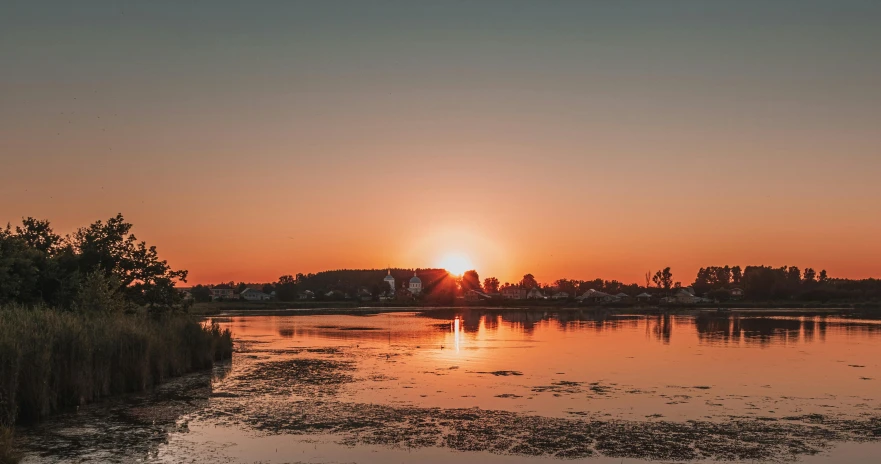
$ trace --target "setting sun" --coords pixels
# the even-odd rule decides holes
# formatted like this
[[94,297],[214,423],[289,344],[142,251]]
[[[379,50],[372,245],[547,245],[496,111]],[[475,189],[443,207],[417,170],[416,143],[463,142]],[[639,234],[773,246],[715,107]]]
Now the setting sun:
[[449,253],[443,257],[439,263],[440,267],[455,275],[460,276],[466,271],[474,268],[473,264],[469,258],[469,257],[462,253]]

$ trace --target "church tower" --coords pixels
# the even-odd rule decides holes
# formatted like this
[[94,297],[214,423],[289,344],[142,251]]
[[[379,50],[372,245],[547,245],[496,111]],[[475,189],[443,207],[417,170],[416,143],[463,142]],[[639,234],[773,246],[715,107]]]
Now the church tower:
[[388,271],[388,275],[384,278],[384,282],[389,285],[390,289],[390,293],[393,294],[395,293],[395,280],[393,276],[391,276],[390,269],[389,267]]
[[422,282],[420,278],[416,274],[414,271],[414,276],[410,279],[409,284],[409,290],[411,294],[416,295],[421,293],[422,287]]

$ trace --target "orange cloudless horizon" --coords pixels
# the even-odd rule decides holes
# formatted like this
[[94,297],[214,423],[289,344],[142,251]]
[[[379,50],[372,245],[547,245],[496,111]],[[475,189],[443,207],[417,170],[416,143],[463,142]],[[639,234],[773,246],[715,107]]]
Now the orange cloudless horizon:
[[63,233],[122,211],[137,236],[155,246],[173,267],[190,270],[190,283],[275,280],[281,275],[345,268],[438,267],[451,256],[465,257],[482,276],[513,282],[529,272],[546,284],[559,278],[604,279],[644,283],[644,273],[671,266],[676,281],[692,282],[699,267],[728,264],[812,267],[842,278],[881,277],[881,135],[881,61],[876,58],[881,32],[864,2],[846,7],[818,2],[800,6],[797,18],[784,2],[724,2],[615,4],[527,2],[514,9],[497,2],[353,2],[342,8],[334,2],[285,2],[270,8],[251,8],[233,1],[191,6],[170,2],[137,2],[114,14],[115,7],[20,2],[7,8],[0,50],[3,73],[0,116],[0,219],[15,223],[26,215],[49,220]]

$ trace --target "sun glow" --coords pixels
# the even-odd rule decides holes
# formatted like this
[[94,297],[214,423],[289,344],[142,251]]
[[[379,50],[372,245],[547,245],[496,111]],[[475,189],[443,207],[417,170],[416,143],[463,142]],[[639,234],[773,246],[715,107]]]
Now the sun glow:
[[473,263],[471,261],[465,254],[456,252],[445,255],[440,261],[438,266],[455,275],[460,276],[466,271],[474,269]]

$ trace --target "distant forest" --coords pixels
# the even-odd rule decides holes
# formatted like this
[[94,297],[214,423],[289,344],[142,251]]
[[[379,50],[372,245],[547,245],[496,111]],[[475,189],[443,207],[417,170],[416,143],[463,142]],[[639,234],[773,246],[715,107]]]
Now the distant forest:
[[[481,280],[476,270],[467,271],[462,277],[454,277],[442,269],[416,269],[417,273],[424,285],[422,301],[447,304],[471,289],[492,294],[507,286],[514,286],[527,289],[539,288],[546,297],[565,292],[569,300],[591,289],[611,294],[623,293],[633,296],[642,293],[658,296],[668,295],[684,287],[690,287],[695,294],[723,302],[732,298],[731,289],[742,289],[746,301],[865,302],[881,302],[881,280],[875,279],[855,280],[830,278],[824,269],[818,272],[811,268],[803,270],[793,266],[774,267],[764,266],[710,266],[700,269],[692,282],[684,285],[675,279],[670,268],[646,274],[644,284],[630,283],[600,279],[589,280],[559,279],[551,283],[540,283],[529,273],[517,282],[501,284],[494,276]],[[297,299],[300,292],[310,291],[315,293],[315,299],[339,299],[365,292],[377,297],[385,295],[387,287],[383,280],[388,273],[387,269],[342,269],[309,274],[287,275],[272,283],[222,283],[240,291],[250,287],[269,293],[276,290],[278,300],[287,301]],[[397,292],[406,287],[415,270],[395,268],[391,270]],[[198,302],[210,299],[208,289],[212,286],[198,286],[192,290]]]

